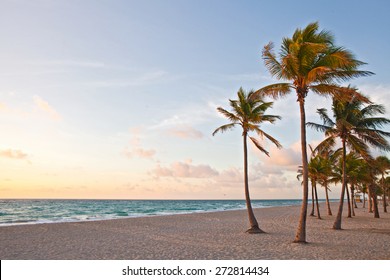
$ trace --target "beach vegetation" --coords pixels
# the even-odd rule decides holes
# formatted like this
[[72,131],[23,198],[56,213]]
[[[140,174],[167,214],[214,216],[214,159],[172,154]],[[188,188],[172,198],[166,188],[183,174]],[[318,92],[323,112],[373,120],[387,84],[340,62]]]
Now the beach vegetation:
[[[330,118],[325,108],[318,109],[317,111],[324,124],[319,124],[308,122],[307,126],[325,133],[325,139],[319,144],[318,148],[321,149],[333,147],[337,144],[336,140],[341,140],[342,155],[341,162],[342,186],[339,205],[337,215],[333,227],[335,229],[341,229],[341,225],[343,208],[345,192],[347,191],[348,174],[347,163],[347,148],[362,157],[367,164],[366,169],[367,176],[373,179],[374,175],[374,164],[373,159],[370,153],[370,146],[386,151],[390,151],[390,146],[385,137],[389,137],[390,133],[380,129],[385,125],[390,123],[390,120],[383,117],[377,117],[376,114],[384,114],[385,110],[384,106],[365,102],[356,98],[352,97],[349,101],[333,99],[332,108],[334,119]],[[371,180],[372,183],[368,185],[371,192],[375,193],[376,185],[375,180]],[[375,207],[376,195],[372,195]],[[349,170],[351,174],[352,177],[352,170]]]
[[365,99],[352,88],[339,86],[339,82],[347,81],[353,78],[372,75],[372,72],[360,70],[360,66],[366,64],[356,59],[352,52],[342,47],[335,46],[334,38],[330,31],[320,30],[318,22],[308,24],[304,29],[296,29],[291,38],[283,38],[279,54],[274,53],[274,45],[272,42],[263,47],[262,56],[265,64],[271,75],[282,82],[269,85],[262,88],[256,91],[256,95],[263,96],[270,96],[274,98],[284,97],[292,92],[296,93],[300,111],[300,124],[301,140],[303,195],[300,217],[294,242],[302,243],[306,243],[306,224],[308,200],[308,181],[309,175],[306,136],[306,124],[305,100],[309,92],[324,96],[330,96],[341,101],[352,97]]
[[[280,142],[260,128],[261,123],[273,123],[282,117],[275,115],[271,115],[265,114],[267,110],[271,108],[274,102],[265,102],[262,98],[254,96],[254,91],[249,91],[247,94],[241,87],[237,93],[237,100],[229,100],[231,109],[231,112],[221,107],[217,108],[218,112],[228,119],[229,123],[219,127],[213,132],[213,136],[219,132],[225,132],[237,126],[241,127],[242,131],[244,154],[244,185],[245,197],[250,227],[247,231],[249,233],[263,233],[264,231],[260,228],[252,209],[249,191],[248,172],[248,163],[247,140],[248,137],[257,149],[268,156],[269,156],[269,152],[265,148],[261,142],[260,139],[267,139],[277,147],[282,148]],[[259,139],[254,137],[249,135],[250,132],[254,132],[261,138]]]

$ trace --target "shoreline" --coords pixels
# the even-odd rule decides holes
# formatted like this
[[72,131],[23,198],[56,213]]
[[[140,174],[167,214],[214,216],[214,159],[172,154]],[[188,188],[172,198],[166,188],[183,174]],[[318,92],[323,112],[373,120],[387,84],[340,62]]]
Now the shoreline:
[[[8,224],[4,223],[0,224],[0,228],[3,227],[27,226],[32,225],[52,224],[81,223],[86,222],[86,223],[90,222],[109,221],[113,220],[132,219],[154,217],[176,216],[177,215],[192,215],[208,213],[214,213],[234,211],[247,211],[246,208],[241,208],[239,209],[214,210],[209,211],[207,210],[199,210],[199,212],[190,212],[174,213],[160,214],[133,216],[119,216],[116,218],[114,217],[110,218],[79,220],[62,221],[44,222],[19,223],[13,223]],[[271,206],[257,207],[253,207],[253,209],[261,209],[279,207],[295,207],[299,205],[285,205],[283,206]]]
[[[182,215],[185,214],[212,213],[228,211],[246,210],[245,202],[246,201],[242,199],[240,200],[225,200],[228,201],[242,201],[243,203],[242,207],[238,208],[226,209],[198,210],[187,211],[179,212],[169,212],[163,213],[159,212],[155,214],[144,214],[136,213],[140,215],[114,216],[110,216],[99,218],[78,219],[70,217],[57,220],[43,220],[29,221],[17,223],[18,222],[8,223],[0,223],[0,227],[2,227],[28,225],[51,224],[63,223],[84,222],[104,221],[109,220],[114,220],[132,218],[140,218],[160,216]],[[254,199],[256,200],[252,200],[252,205],[253,209],[259,209],[277,207],[298,206],[298,204],[284,205],[279,205],[263,206],[259,207],[253,206],[253,202],[260,201],[293,201],[302,202],[298,199],[266,199],[258,200]],[[220,200],[187,200],[190,201],[222,201]],[[161,201],[159,200],[134,200],[137,201]],[[163,201],[184,201],[182,200],[160,200]],[[325,203],[323,198],[319,203]],[[43,199],[49,201],[57,199]],[[34,199],[20,199],[23,200],[36,200]],[[106,201],[106,199],[96,200],[99,201]],[[120,200],[123,201],[134,201],[132,200]],[[75,199],[69,199],[70,202]],[[95,199],[91,199],[91,201],[95,201]],[[309,201],[309,206],[311,203]],[[57,200],[61,201],[62,199]]]
[[290,206],[259,208],[254,209],[261,228],[268,233],[252,235],[244,233],[248,226],[246,210],[229,210],[217,212],[207,212],[187,214],[114,219],[110,220],[4,226],[0,228],[0,259],[116,259],[129,260],[144,259],[165,260],[180,259],[184,260],[207,259],[250,259],[299,260],[306,259],[317,260],[340,259],[390,259],[390,251],[388,247],[390,240],[390,213],[381,213],[381,219],[374,219],[367,209],[360,208],[356,209],[356,216],[350,219],[345,217],[346,211],[343,216],[343,230],[339,231],[331,229],[337,208],[337,203],[331,203],[333,216],[325,215],[325,205],[321,204],[323,220],[308,216],[307,223],[307,239],[309,243],[304,245],[293,243],[300,210],[300,206]]

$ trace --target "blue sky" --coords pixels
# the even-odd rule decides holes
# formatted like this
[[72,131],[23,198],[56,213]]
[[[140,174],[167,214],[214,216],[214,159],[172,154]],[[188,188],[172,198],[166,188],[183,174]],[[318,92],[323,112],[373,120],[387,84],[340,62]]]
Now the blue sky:
[[[261,59],[261,48],[272,40],[277,50],[283,36],[291,36],[295,29],[319,20],[320,28],[333,31],[337,43],[353,51],[359,59],[368,63],[363,69],[375,72],[376,76],[350,81],[377,102],[388,105],[389,74],[389,4],[385,1],[224,1],[215,0],[203,1],[104,1],[0,0],[0,128],[3,133],[0,142],[0,197],[104,198],[242,198],[242,150],[239,130],[211,137],[212,130],[226,122],[215,112],[218,106],[228,107],[228,98],[234,98],[239,87],[249,90],[259,88],[275,81],[267,72]],[[301,198],[300,184],[296,179],[296,168],[299,163],[299,115],[295,97],[276,101],[271,113],[281,115],[284,119],[274,125],[265,125],[264,129],[281,141],[285,149],[279,151],[271,147],[271,158],[267,158],[251,148],[250,160],[252,193],[254,198]],[[315,109],[329,106],[329,100],[311,96],[307,100],[308,121],[317,121]],[[309,131],[308,142],[318,143],[323,135]],[[332,197],[339,197],[336,187]]]

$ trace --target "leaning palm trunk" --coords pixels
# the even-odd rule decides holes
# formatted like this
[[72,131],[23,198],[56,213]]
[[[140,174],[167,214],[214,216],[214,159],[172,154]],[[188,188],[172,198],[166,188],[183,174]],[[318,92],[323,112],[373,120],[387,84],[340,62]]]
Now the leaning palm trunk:
[[326,181],[324,185],[325,189],[326,201],[327,211],[329,216],[332,216],[332,212],[330,206],[328,191],[328,188],[327,183]]
[[320,219],[321,219],[319,207],[318,198],[316,184],[315,180],[314,182],[314,187],[315,195],[315,199],[317,214],[317,218]]
[[343,146],[342,150],[343,154],[342,159],[342,188],[341,193],[339,206],[338,211],[335,222],[334,221],[333,229],[339,230],[341,229],[342,217],[343,208],[345,191],[346,189],[346,146],[345,139],[342,139],[342,146]]
[[314,184],[312,180],[311,185],[312,183],[311,188],[312,204],[310,216],[315,216],[315,203],[314,188]]
[[250,227],[247,231],[249,233],[262,233],[263,231],[259,228],[258,223],[253,212],[252,205],[251,207],[251,202],[249,193],[248,172],[248,168],[247,147],[247,135],[245,131],[243,134],[244,154],[244,176],[245,190],[245,194],[246,204],[247,208]]
[[348,207],[348,213],[347,217],[350,218],[352,218],[351,203],[349,191],[348,186],[347,184],[346,188],[346,192]]
[[357,207],[354,196],[354,184],[351,184],[351,208],[352,216],[355,216],[355,213],[354,208],[358,208]]
[[306,243],[306,221],[307,217],[308,195],[308,163],[307,156],[306,133],[306,126],[304,102],[304,93],[298,93],[298,99],[300,107],[301,131],[301,142],[302,160],[303,182],[303,196],[299,222],[296,235],[294,242],[297,243]]

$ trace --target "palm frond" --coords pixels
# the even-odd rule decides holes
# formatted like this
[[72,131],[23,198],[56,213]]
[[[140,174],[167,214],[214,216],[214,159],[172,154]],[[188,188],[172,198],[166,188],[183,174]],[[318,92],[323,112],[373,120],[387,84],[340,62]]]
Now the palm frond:
[[265,96],[269,96],[275,99],[281,98],[284,97],[291,92],[293,86],[289,83],[276,83],[278,84],[274,84],[266,86],[254,92],[254,96],[262,97]]
[[259,128],[256,128],[256,130],[257,134],[261,137],[264,137],[271,141],[277,148],[281,149],[282,147],[281,143],[273,137]]
[[264,153],[269,157],[269,152],[266,150],[265,149],[258,141],[258,140],[253,137],[249,137],[254,144],[258,149]]
[[262,53],[262,57],[264,61],[265,65],[271,74],[273,76],[280,80],[284,78],[283,72],[283,68],[279,61],[278,61],[276,56],[274,52],[273,51],[274,46],[272,42],[271,42],[264,46]]
[[232,122],[238,122],[240,121],[239,117],[238,117],[234,114],[228,111],[221,107],[219,107],[218,106],[217,111],[220,113]]
[[320,132],[325,132],[331,129],[332,127],[325,125],[318,124],[310,122],[307,122],[306,125],[307,127],[312,128]]
[[214,137],[216,133],[221,132],[221,133],[226,132],[226,131],[231,129],[235,127],[234,126],[238,125],[238,123],[232,123],[224,125],[223,125],[217,128],[212,134]]

